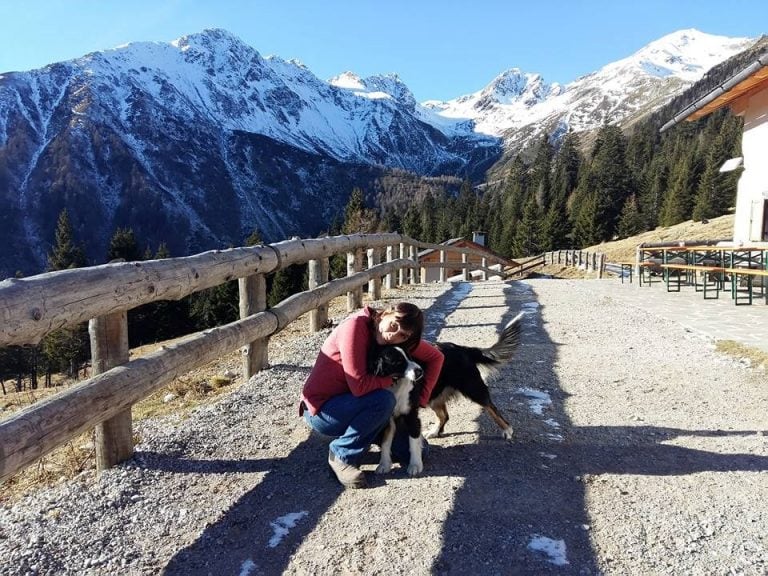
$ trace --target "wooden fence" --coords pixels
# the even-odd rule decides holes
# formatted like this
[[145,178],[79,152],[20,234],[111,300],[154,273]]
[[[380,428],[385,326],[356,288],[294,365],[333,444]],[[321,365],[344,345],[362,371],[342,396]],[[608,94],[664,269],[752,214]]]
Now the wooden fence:
[[[372,298],[379,300],[382,280],[387,288],[418,281],[417,247],[462,253],[466,279],[471,268],[499,276],[501,271],[486,267],[487,253],[421,242],[399,234],[388,233],[290,240],[268,245],[207,252],[188,257],[138,262],[125,262],[47,273],[27,278],[0,281],[0,346],[33,344],[54,330],[88,321],[92,355],[92,377],[31,406],[0,422],[0,482],[79,434],[96,427],[96,470],[103,470],[133,455],[131,406],[183,374],[241,348],[244,352],[243,371],[246,379],[268,364],[268,338],[305,313],[310,313],[310,330],[317,331],[327,322],[328,301],[346,293],[348,311],[361,307],[363,286],[367,284]],[[158,300],[178,300],[194,292],[238,279],[240,294],[240,320],[185,337],[141,358],[129,361],[127,310]],[[267,309],[265,276],[293,264],[308,264],[309,290],[290,297]],[[329,257],[346,252],[348,276],[328,282]],[[468,253],[484,257],[481,265],[467,263]],[[369,266],[363,270],[363,254]]]
[[546,264],[556,264],[574,267],[584,270],[594,272],[598,278],[602,278],[605,272],[606,259],[604,254],[600,252],[591,252],[579,250],[560,250],[545,253],[543,256]]

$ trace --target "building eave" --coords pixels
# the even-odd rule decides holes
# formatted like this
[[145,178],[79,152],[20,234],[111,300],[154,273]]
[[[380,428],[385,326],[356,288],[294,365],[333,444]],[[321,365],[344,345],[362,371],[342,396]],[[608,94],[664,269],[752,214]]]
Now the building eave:
[[701,98],[686,107],[660,128],[660,133],[685,120],[690,121],[696,120],[729,104],[738,98],[751,91],[757,86],[765,84],[768,80],[768,51],[751,64],[734,75]]

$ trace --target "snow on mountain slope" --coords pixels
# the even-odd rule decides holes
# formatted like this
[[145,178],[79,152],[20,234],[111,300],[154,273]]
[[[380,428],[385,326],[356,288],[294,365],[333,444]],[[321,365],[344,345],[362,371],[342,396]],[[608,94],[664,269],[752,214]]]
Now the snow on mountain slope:
[[130,227],[151,245],[167,242],[175,255],[239,243],[256,227],[267,240],[317,232],[339,214],[352,187],[374,180],[391,167],[422,175],[451,175],[479,179],[506,152],[519,150],[544,131],[556,137],[568,130],[592,130],[607,121],[624,123],[667,102],[715,64],[748,46],[750,40],[719,37],[689,29],[666,36],[628,57],[563,86],[515,68],[503,72],[481,91],[449,101],[417,103],[407,86],[393,73],[362,78],[349,71],[325,82],[300,63],[262,55],[224,30],[208,30],[167,43],[147,42],[134,43],[26,72],[0,73],[0,244],[7,248],[0,258],[0,277],[18,270],[36,272],[42,268],[60,210],[67,207],[75,228],[97,262],[116,226]]
[[480,91],[446,102],[429,101],[422,104],[422,119],[447,132],[454,122],[464,119],[466,127],[471,121],[476,132],[505,138],[505,147],[520,147],[534,135],[545,131],[590,130],[598,127],[606,120],[619,123],[661,105],[702,77],[711,67],[748,47],[754,40],[711,35],[691,29],[678,31],[651,43],[627,58],[609,64],[564,86],[546,83],[539,74],[526,74],[514,68],[501,74]]

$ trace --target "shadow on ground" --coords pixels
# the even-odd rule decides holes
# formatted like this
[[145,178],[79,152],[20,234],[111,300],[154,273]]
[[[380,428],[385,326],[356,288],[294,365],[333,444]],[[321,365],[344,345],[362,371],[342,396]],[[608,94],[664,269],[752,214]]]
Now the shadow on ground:
[[[588,529],[589,522],[583,478],[587,474],[686,474],[709,470],[768,470],[768,458],[737,454],[721,455],[662,444],[676,435],[710,435],[719,433],[648,427],[617,428],[603,427],[574,429],[565,414],[565,396],[553,371],[557,358],[557,346],[549,339],[532,292],[526,285],[512,282],[506,288],[507,311],[499,323],[499,328],[522,309],[527,311],[523,329],[524,343],[516,359],[491,388],[495,402],[515,426],[518,435],[513,443],[505,442],[489,418],[480,415],[480,443],[441,446],[438,440],[431,450],[425,473],[434,476],[448,475],[464,479],[461,488],[453,494],[454,504],[444,523],[442,549],[430,568],[432,574],[596,574],[600,572]],[[180,472],[267,472],[261,482],[237,501],[219,520],[206,528],[196,541],[177,553],[163,571],[170,575],[207,574],[279,574],[286,570],[294,553],[338,499],[342,489],[325,475],[326,439],[311,434],[284,459],[204,462],[199,463],[152,456],[147,465]],[[483,294],[472,295],[472,286],[460,282],[427,309],[427,338],[435,340],[447,325],[446,317],[467,297],[478,307],[482,306]],[[528,410],[517,391],[524,388],[546,392],[552,400],[545,421]],[[277,528],[273,522],[284,515],[288,501],[302,517],[286,532],[278,548],[268,548]],[[550,552],[532,549],[536,543],[549,543]],[[452,430],[448,424],[447,435],[460,439],[461,431]],[[383,489],[384,482],[374,482],[374,490]],[[720,432],[725,435],[751,432]]]

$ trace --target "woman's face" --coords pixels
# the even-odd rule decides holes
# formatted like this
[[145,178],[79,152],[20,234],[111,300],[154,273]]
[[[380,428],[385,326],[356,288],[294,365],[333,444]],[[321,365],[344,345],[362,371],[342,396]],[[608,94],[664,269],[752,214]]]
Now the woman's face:
[[378,323],[375,336],[378,345],[396,345],[404,342],[410,337],[410,332],[403,330],[398,321],[395,313],[387,313],[382,316]]

